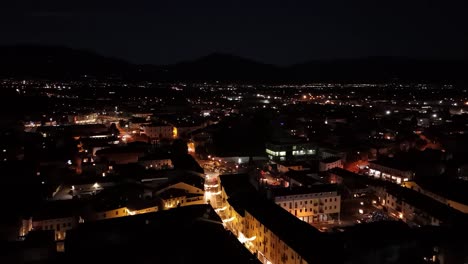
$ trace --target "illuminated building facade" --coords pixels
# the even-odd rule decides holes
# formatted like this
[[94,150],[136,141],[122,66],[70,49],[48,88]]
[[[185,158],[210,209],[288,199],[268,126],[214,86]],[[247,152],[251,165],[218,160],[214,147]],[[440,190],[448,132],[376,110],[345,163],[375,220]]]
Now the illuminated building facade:
[[120,207],[117,208],[104,211],[96,212],[93,217],[92,215],[92,220],[102,220],[115,218],[120,217],[129,216],[139,214],[149,213],[158,211],[158,206],[156,205],[147,205],[149,206],[145,206],[137,208],[132,208],[128,206]]
[[173,208],[192,205],[199,204],[205,204],[204,198],[204,194],[194,194],[190,193],[183,189],[171,188],[161,192],[158,196],[161,200],[163,209],[166,210]]
[[164,169],[171,169],[174,167],[170,158],[159,158],[145,157],[141,157],[143,158],[139,158],[138,163],[145,167],[147,169],[159,170]]
[[54,218],[53,216],[49,218],[31,218],[23,220],[20,229],[20,237],[26,236],[29,231],[36,230],[53,230],[55,234],[55,241],[63,241],[66,237],[66,232],[71,229],[75,228],[82,219],[81,217],[66,217]]
[[146,125],[142,127],[143,133],[146,134],[149,138],[154,139],[172,139],[177,138],[177,129],[174,127],[170,125],[164,124],[153,124],[151,125]]
[[369,170],[368,174],[373,177],[384,180],[393,182],[398,184],[402,184],[404,182],[413,180],[414,174],[411,170],[405,167],[395,164],[389,164],[386,162],[380,162],[376,161],[369,163]]
[[314,144],[297,142],[298,143],[270,143],[266,144],[266,153],[271,161],[296,161],[305,160],[309,159],[317,154],[317,148]]
[[308,187],[283,188],[273,189],[271,192],[274,197],[274,200],[276,204],[301,220],[308,223],[329,222],[333,222],[340,219],[341,203],[341,197],[338,193],[336,185],[330,184],[323,184],[321,185],[315,185]]
[[[293,216],[271,201],[259,196],[249,187],[245,184],[247,175],[221,175],[221,188],[222,209],[217,210],[221,217],[226,228],[230,230],[248,250],[255,254],[261,262],[266,264],[279,263],[293,264],[320,263],[319,261],[313,261],[320,259],[322,253],[327,251],[330,246],[321,239],[321,233],[309,224],[306,223]],[[334,256],[329,257],[332,262]]]
[[435,200],[425,195],[411,189],[392,184],[388,184],[383,187],[373,187],[379,190],[376,191],[380,204],[385,207],[392,216],[401,220],[411,225],[424,226],[428,225],[433,226],[437,226],[456,223],[466,220],[466,216],[459,211]]

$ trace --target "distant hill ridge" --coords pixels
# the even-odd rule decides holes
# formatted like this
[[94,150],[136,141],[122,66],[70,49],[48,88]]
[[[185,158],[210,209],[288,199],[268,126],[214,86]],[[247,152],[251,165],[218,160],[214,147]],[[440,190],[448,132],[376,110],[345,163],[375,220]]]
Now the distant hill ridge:
[[0,47],[0,77],[77,78],[87,75],[99,77],[113,77],[127,79],[140,79],[158,81],[215,81],[254,82],[295,82],[328,81],[350,82],[357,81],[379,82],[398,81],[457,82],[468,83],[468,77],[465,73],[468,68],[468,60],[440,60],[391,57],[371,57],[367,58],[318,61],[311,61],[284,67],[259,62],[229,54],[215,53],[193,60],[189,60],[170,65],[140,65],[132,64],[120,59],[105,57],[90,51],[55,46],[18,45]]

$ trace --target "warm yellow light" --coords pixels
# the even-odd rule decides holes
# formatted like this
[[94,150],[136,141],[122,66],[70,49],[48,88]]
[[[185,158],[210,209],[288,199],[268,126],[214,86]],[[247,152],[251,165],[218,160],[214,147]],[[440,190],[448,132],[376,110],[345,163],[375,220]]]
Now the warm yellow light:
[[188,150],[189,153],[194,153],[195,151],[195,146],[193,142],[190,142],[187,144]]
[[253,236],[249,238],[245,237],[245,235],[241,232],[239,232],[238,240],[242,243],[249,242],[247,241],[252,241],[256,239],[256,236]]
[[225,223],[230,222],[234,220],[236,218],[234,217],[230,217],[232,218],[227,218],[229,219],[222,220],[224,224]]
[[134,215],[137,214],[133,211],[130,211],[130,210],[126,208],[127,209],[125,209],[128,215]]
[[178,134],[178,131],[176,127],[173,127],[173,137],[174,139],[177,138]]
[[217,212],[223,211],[227,209],[227,208],[225,205],[224,207],[216,209],[214,210]]

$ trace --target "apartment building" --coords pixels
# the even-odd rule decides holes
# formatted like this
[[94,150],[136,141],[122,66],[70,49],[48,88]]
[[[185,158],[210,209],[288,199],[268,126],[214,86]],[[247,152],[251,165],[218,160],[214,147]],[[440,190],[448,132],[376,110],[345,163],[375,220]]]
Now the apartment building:
[[341,197],[337,190],[337,185],[333,184],[319,184],[306,187],[280,188],[277,188],[270,191],[272,198],[276,204],[301,220],[308,223],[327,222],[333,222],[340,219],[341,203]]

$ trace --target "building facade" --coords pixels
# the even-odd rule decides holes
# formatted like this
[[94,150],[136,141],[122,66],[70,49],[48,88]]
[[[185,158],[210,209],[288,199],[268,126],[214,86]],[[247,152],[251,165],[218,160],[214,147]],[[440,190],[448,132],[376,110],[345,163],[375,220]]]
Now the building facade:
[[376,178],[384,180],[393,182],[399,184],[409,181],[413,180],[414,176],[414,172],[408,169],[397,168],[393,166],[384,165],[379,163],[373,162],[369,162],[369,170],[368,175]]
[[172,160],[168,158],[166,159],[151,159],[141,158],[143,159],[139,159],[138,163],[145,167],[147,169],[161,170],[162,169],[172,169],[173,167]]
[[[248,250],[257,256],[260,261],[265,264],[279,263],[292,264],[320,263],[317,261],[313,261],[321,258],[324,251],[322,247],[328,249],[333,247],[320,239],[320,232],[309,224],[299,220],[284,210],[272,201],[258,196],[248,188],[232,183],[242,176],[234,175],[223,175],[221,178],[221,194],[222,206],[218,212],[226,228],[231,231]],[[330,263],[335,263],[332,255],[329,259]]]
[[63,241],[66,237],[66,232],[76,227],[79,223],[84,220],[80,217],[69,216],[71,217],[49,218],[41,218],[39,219],[31,217],[32,218],[22,220],[22,224],[20,228],[20,237],[25,237],[30,231],[35,230],[50,230],[54,231],[55,235],[55,241]]
[[329,222],[340,220],[341,204],[341,198],[336,189],[329,191],[314,190],[307,188],[298,188],[298,190],[293,190],[281,191],[281,193],[275,194],[274,200],[276,204],[301,220],[308,223]]
[[343,163],[341,158],[337,157],[331,157],[324,159],[319,162],[319,171],[327,171],[334,168],[338,167],[339,168],[343,168]]
[[177,129],[174,127],[170,125],[163,124],[160,124],[156,125],[146,125],[142,127],[143,132],[150,138],[153,139],[172,139],[177,138]]
[[266,143],[266,153],[271,161],[296,161],[305,160],[309,159],[313,157],[317,154],[317,148],[314,144],[308,143],[303,143],[297,142],[299,143]]

